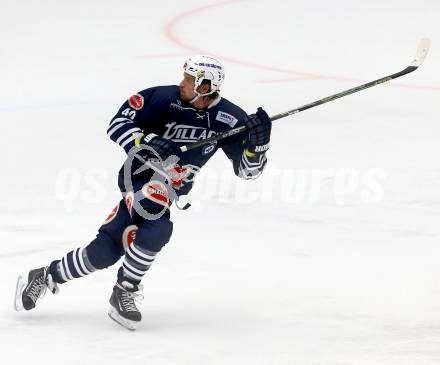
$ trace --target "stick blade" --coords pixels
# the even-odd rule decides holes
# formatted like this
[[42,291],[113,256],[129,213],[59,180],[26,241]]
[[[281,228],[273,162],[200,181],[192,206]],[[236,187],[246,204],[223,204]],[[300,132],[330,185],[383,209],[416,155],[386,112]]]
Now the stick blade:
[[427,38],[423,38],[419,43],[416,55],[411,64],[411,66],[418,67],[423,63],[429,51],[430,45],[430,40]]

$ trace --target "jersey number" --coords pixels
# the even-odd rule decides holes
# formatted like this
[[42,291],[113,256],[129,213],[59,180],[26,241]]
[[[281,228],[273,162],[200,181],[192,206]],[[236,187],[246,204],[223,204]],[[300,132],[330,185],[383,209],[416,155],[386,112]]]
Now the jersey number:
[[128,117],[133,120],[134,119],[136,115],[136,111],[129,109],[131,108],[126,108],[121,114],[124,116]]

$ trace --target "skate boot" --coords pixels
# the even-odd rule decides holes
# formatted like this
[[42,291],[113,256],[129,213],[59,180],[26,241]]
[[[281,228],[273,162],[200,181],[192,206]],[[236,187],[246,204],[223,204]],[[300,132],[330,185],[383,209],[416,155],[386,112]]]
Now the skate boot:
[[30,310],[34,308],[38,299],[44,297],[45,293],[48,288],[53,294],[57,294],[59,290],[56,283],[53,281],[52,277],[48,272],[48,267],[44,267],[32,270],[28,273],[27,278],[20,275],[17,281],[15,296],[14,308],[17,312],[23,309]]
[[113,288],[113,292],[109,300],[111,305],[108,315],[115,321],[124,327],[130,330],[135,330],[138,324],[141,320],[141,314],[136,305],[136,303],[140,304],[141,300],[144,298],[142,294],[137,291],[142,291],[143,287],[142,285],[135,285],[125,281],[121,283],[117,282]]

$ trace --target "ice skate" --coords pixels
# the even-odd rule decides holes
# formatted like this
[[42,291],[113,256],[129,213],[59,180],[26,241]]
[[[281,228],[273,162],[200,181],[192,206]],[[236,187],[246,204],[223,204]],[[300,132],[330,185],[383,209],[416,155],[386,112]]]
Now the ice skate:
[[111,306],[108,313],[109,317],[119,324],[128,329],[133,331],[136,330],[137,325],[141,320],[141,314],[136,305],[136,301],[139,305],[144,296],[142,294],[137,292],[144,288],[140,285],[135,285],[125,281],[121,283],[117,283],[113,288],[113,292],[110,298],[110,302]]
[[25,276],[20,275],[17,280],[14,302],[14,308],[17,312],[23,309],[28,310],[33,309],[36,305],[37,300],[44,296],[48,288],[52,293],[57,294],[59,290],[56,283],[52,279],[47,267],[43,267],[41,268],[32,270]]

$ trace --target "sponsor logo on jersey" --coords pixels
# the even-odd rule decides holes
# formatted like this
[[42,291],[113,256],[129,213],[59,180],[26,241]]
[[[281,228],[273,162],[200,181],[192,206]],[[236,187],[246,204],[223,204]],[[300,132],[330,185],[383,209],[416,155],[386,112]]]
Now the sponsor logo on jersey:
[[216,120],[227,124],[232,128],[235,126],[238,121],[239,120],[230,114],[220,111],[218,111],[218,113],[216,117]]
[[129,105],[134,109],[136,110],[140,110],[143,106],[144,104],[144,100],[143,96],[139,94],[134,94],[136,95],[132,95],[128,100]]
[[106,219],[103,224],[107,224],[111,222],[116,216],[118,212],[119,208],[119,203],[118,205],[114,207],[114,208],[111,212]]
[[217,133],[214,131],[209,131],[203,127],[190,126],[192,125],[177,124],[174,122],[165,125],[167,129],[163,135],[163,138],[171,140],[175,142],[196,142],[199,140],[209,138]]
[[123,246],[125,251],[127,251],[129,245],[133,244],[133,243],[135,239],[138,228],[136,225],[129,225],[124,231],[122,237]]
[[168,207],[169,205],[169,200],[168,191],[165,185],[161,182],[152,180],[144,185],[142,188],[142,192],[145,197],[163,206]]
[[178,110],[183,110],[185,109],[181,104],[179,100],[177,100],[177,103],[172,102],[170,103],[170,107],[174,108]]

